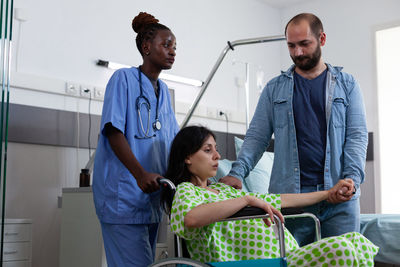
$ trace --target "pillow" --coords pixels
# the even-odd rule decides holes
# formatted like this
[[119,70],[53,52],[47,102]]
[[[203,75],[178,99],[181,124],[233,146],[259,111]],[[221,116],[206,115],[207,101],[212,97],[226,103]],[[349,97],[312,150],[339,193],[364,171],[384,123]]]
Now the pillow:
[[[268,192],[269,185],[271,172],[274,159],[274,154],[270,152],[264,152],[258,163],[245,179],[244,178],[243,184],[247,187],[248,191],[252,192],[256,192],[264,194]],[[235,146],[236,156],[238,156],[240,150],[243,143],[243,140],[235,136],[234,138],[235,142]]]

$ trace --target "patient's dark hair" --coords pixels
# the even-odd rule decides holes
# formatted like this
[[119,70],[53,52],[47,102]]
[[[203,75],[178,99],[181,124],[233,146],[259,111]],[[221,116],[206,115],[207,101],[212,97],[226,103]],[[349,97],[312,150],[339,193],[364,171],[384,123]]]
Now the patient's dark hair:
[[320,33],[324,31],[322,23],[320,19],[315,15],[311,13],[300,13],[292,18],[287,24],[285,28],[285,35],[286,37],[288,25],[292,23],[294,24],[298,24],[303,20],[307,21],[314,36],[318,39],[320,35]]
[[132,21],[132,26],[133,30],[137,33],[136,41],[136,45],[142,56],[143,54],[142,47],[142,43],[149,40],[152,41],[156,35],[158,30],[170,30],[166,25],[160,24],[158,19],[157,19],[152,15],[145,12],[140,12]]
[[172,181],[176,186],[183,182],[189,182],[191,178],[191,174],[186,165],[185,159],[198,151],[209,136],[212,136],[215,140],[215,136],[213,132],[205,127],[199,126],[189,126],[180,130],[174,139],[172,143],[169,158],[168,168],[166,173],[164,176]]

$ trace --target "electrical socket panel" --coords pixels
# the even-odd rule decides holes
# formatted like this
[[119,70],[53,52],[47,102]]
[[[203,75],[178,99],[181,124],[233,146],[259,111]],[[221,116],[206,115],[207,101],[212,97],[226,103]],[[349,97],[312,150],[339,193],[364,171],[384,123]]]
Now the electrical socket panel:
[[104,99],[104,89],[95,87],[94,90],[94,98],[97,99]]
[[209,118],[213,118],[213,119],[217,118],[217,109],[212,107],[207,107],[207,117]]
[[94,88],[93,86],[85,85],[81,85],[80,88],[80,96],[83,97],[88,98],[92,98],[94,92]]
[[72,82],[66,82],[66,85],[65,92],[67,95],[76,96],[80,93],[80,85]]
[[226,110],[221,109],[217,109],[217,112],[216,117],[219,119],[225,119],[224,113],[225,114],[226,114]]
[[207,108],[205,106],[201,106],[199,105],[194,111],[193,115],[201,117],[207,117]]
[[233,111],[229,110],[225,110],[225,113],[229,121],[233,121],[234,119],[233,115]]
[[[222,120],[226,120],[226,116],[228,120],[228,121],[233,122],[244,122],[245,120],[245,118],[242,119],[242,116],[241,116],[239,111],[228,110],[222,109],[217,109],[217,119]],[[222,111],[222,115],[221,113]]]

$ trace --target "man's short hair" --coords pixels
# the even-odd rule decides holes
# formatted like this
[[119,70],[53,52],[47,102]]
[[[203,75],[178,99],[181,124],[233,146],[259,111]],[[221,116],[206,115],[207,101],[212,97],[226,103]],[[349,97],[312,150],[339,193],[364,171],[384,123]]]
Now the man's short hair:
[[318,39],[320,35],[320,33],[324,31],[322,23],[320,19],[315,15],[311,13],[302,13],[293,17],[287,24],[285,28],[285,37],[287,33],[287,29],[289,25],[289,24],[294,23],[292,24],[297,24],[304,20],[307,21],[314,36]]

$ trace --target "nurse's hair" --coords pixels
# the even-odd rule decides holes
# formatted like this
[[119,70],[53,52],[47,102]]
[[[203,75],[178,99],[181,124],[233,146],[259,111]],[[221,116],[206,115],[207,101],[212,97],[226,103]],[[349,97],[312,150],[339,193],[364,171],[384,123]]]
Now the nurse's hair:
[[315,15],[311,13],[300,13],[292,18],[287,24],[285,28],[285,35],[286,37],[288,25],[292,23],[296,25],[297,24],[304,20],[307,21],[314,36],[318,39],[321,33],[324,31],[322,23],[320,19]]
[[191,178],[192,174],[188,169],[184,159],[195,153],[200,149],[208,137],[211,136],[215,139],[215,135],[212,131],[205,127],[199,126],[189,126],[180,130],[174,139],[171,146],[167,171],[164,176],[172,181],[176,186],[183,182],[189,182]]
[[170,30],[169,28],[162,24],[158,23],[160,21],[157,19],[152,15],[145,12],[140,12],[132,21],[132,26],[133,30],[137,33],[136,40],[136,45],[141,55],[143,55],[142,46],[143,42],[146,41],[152,41],[156,35],[158,30]]

